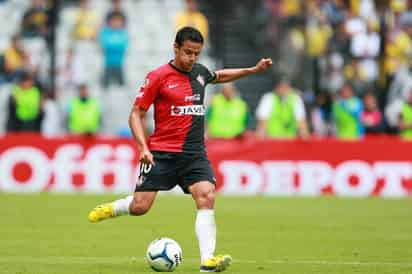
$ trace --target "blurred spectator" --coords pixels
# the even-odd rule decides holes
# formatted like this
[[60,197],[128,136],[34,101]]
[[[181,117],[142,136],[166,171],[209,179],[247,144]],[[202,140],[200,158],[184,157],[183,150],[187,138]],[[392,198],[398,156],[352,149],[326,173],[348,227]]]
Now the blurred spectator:
[[46,38],[48,34],[48,13],[46,8],[46,4],[44,0],[31,0],[31,5],[28,10],[24,13],[22,21],[21,31],[21,35],[25,38],[33,38],[37,37]]
[[24,14],[22,19],[20,32],[22,45],[26,54],[26,59],[25,70],[35,73],[37,78],[38,77],[45,79],[49,78],[49,51],[51,47],[50,32],[50,28],[51,18],[49,13],[50,11],[47,5],[49,3],[45,0],[30,0],[31,4]]
[[360,80],[368,83],[377,80],[379,71],[377,60],[380,50],[381,40],[377,31],[378,25],[378,21],[373,19],[369,19],[367,23],[367,32],[361,32],[356,34],[352,37],[351,44],[351,55],[359,59]]
[[[296,82],[302,90],[306,90],[311,80],[307,75],[303,74],[305,57],[305,21],[303,18],[303,9],[302,1],[294,0],[290,1],[284,0],[266,0],[264,6],[270,14],[272,18],[267,22],[269,29],[268,28],[269,47],[266,49],[273,58],[278,60],[274,64],[274,69],[277,75],[281,75],[292,82]],[[253,25],[252,20],[245,20],[244,28],[246,29]],[[252,33],[251,42],[255,39],[253,34]],[[265,21],[256,23],[262,25]],[[294,81],[298,79],[300,81]]]
[[70,133],[75,134],[82,134],[91,135],[95,134],[99,131],[101,124],[101,108],[99,103],[96,98],[91,98],[89,92],[88,86],[83,84],[84,85],[79,86],[79,95],[74,98],[70,103],[68,113],[68,129]]
[[350,83],[346,82],[343,86],[340,93],[340,98],[336,100],[333,106],[333,118],[336,130],[336,137],[343,139],[356,139],[362,137],[364,134],[364,129],[361,120],[361,115],[363,111],[363,105],[361,100],[354,95],[353,88]]
[[360,17],[354,13],[352,12],[348,12],[348,15],[345,20],[345,30],[347,34],[352,37],[353,36],[362,33],[366,33],[367,27],[366,22]]
[[279,55],[278,62],[274,64],[276,69],[279,75],[283,75],[285,78],[293,80],[302,79],[301,75],[299,73],[302,67],[302,62],[304,57],[305,51],[305,44],[303,26],[299,24],[295,27],[288,29],[290,30],[285,31],[284,35],[280,41],[278,41]]
[[320,59],[320,72],[319,79],[321,90],[327,91],[331,94],[337,94],[344,82],[344,72],[343,74],[344,66],[344,59],[342,55],[338,52],[332,52],[325,55]]
[[390,103],[386,105],[385,110],[385,117],[387,124],[388,128],[387,128],[390,133],[398,133],[399,119],[402,108],[404,101],[404,100],[399,98],[394,100]]
[[316,97],[315,105],[311,111],[311,123],[313,130],[314,135],[320,137],[324,137],[330,135],[331,131],[331,123],[330,119],[331,113],[331,104],[330,95],[325,92],[320,92]]
[[408,98],[409,90],[412,85],[412,51],[410,55],[409,54],[409,59],[408,64],[402,65],[399,69],[394,76],[394,78],[388,90],[387,103],[390,104],[396,100],[397,99],[406,99]]
[[306,58],[305,66],[298,77],[305,82],[303,90],[312,90],[318,94],[320,86],[319,72],[321,57],[327,53],[330,38],[332,37],[333,31],[324,13],[322,13],[319,1],[307,1],[308,11],[308,16],[306,22],[305,35]]
[[361,18],[366,19],[376,17],[375,1],[373,0],[352,0],[350,4],[355,6],[355,11],[353,11],[361,17]]
[[396,13],[400,14],[406,10],[407,10],[408,6],[408,0],[390,0],[389,2],[389,6],[390,10],[391,10]]
[[4,83],[5,81],[6,83],[6,75],[4,61],[4,55],[1,55],[0,53],[0,85]]
[[302,1],[298,0],[281,0],[281,9],[282,14],[286,17],[295,17],[299,16],[302,10]]
[[283,80],[275,87],[273,91],[266,94],[262,97],[256,111],[256,116],[258,121],[257,128],[257,135],[260,139],[266,136],[273,138],[293,138],[299,136],[305,138],[309,135],[307,127],[305,111],[303,101],[297,92],[292,88],[288,82]]
[[116,14],[109,18],[109,23],[101,31],[99,39],[100,39],[100,45],[103,51],[105,67],[103,77],[103,85],[106,89],[112,82],[114,82],[120,85],[124,85],[123,67],[125,54],[128,47],[129,42],[128,33],[125,27],[125,23],[123,17]]
[[44,118],[41,125],[41,133],[45,136],[50,137],[54,137],[58,135],[62,132],[62,127],[61,112],[57,103],[55,99],[55,92],[51,91],[48,91],[43,98],[43,106]]
[[39,89],[34,84],[33,76],[28,73],[22,73],[18,83],[13,88],[9,101],[8,112],[7,131],[12,132],[31,131],[40,132],[41,122],[43,117],[41,93]]
[[375,58],[378,56],[380,48],[380,38],[378,32],[377,34],[378,22],[373,19],[369,19],[367,25],[367,32],[361,32],[357,33],[352,37],[351,44],[351,54],[356,57],[361,58]]
[[11,45],[5,50],[4,55],[4,71],[8,80],[12,81],[16,80],[23,71],[27,68],[28,64],[28,57],[23,48],[21,44],[20,38],[18,35],[14,35],[11,40]]
[[314,57],[318,57],[326,52],[329,40],[333,33],[331,28],[324,15],[319,12],[318,7],[313,7],[311,11],[312,16],[309,16],[306,27],[307,50],[309,55]]
[[74,28],[72,32],[73,39],[77,41],[88,40],[94,40],[96,37],[99,24],[99,18],[94,10],[90,9],[88,0],[80,0],[79,4],[79,8],[75,16],[75,23]]
[[[320,58],[320,72],[319,76],[320,88],[321,90],[325,90],[333,94],[337,94],[341,88],[345,80],[345,76],[344,69],[345,71],[345,66],[349,61],[351,56],[350,53],[350,37],[345,28],[345,21],[337,21],[332,35],[329,40],[328,49],[325,55]],[[336,3],[339,2],[339,6],[341,1],[335,1]]]
[[327,17],[328,21],[334,26],[344,21],[345,15],[345,8],[342,0],[333,0],[331,1],[323,1],[322,3],[322,7],[321,7],[323,12]]
[[366,91],[373,86],[373,82],[367,80],[365,69],[363,66],[362,60],[361,60],[357,58],[352,58],[348,64],[344,67],[344,71],[345,81],[350,82],[355,95],[356,96],[360,98],[363,97]]
[[206,117],[207,121],[207,132],[209,137],[216,138],[234,138],[243,134],[247,128],[249,116],[247,105],[237,94],[237,92],[233,84],[228,83],[223,85],[223,87],[220,93],[213,96],[212,101],[208,109]]
[[412,88],[410,88],[409,93],[406,100],[403,102],[400,113],[399,124],[399,128],[401,137],[406,140],[412,140]]
[[400,66],[408,63],[412,49],[412,12],[406,12],[408,13],[403,13],[399,20],[399,28],[396,27],[396,24],[390,31],[387,38],[385,52],[386,56],[385,65],[385,72],[389,78],[394,75]]
[[345,62],[350,58],[350,41],[351,37],[347,31],[345,27],[345,22],[340,22],[335,28],[330,41],[329,48],[330,52],[336,52],[340,54]]
[[113,0],[111,1],[112,5],[111,8],[107,14],[105,18],[106,24],[108,23],[110,18],[114,15],[122,16],[125,23],[126,25],[127,23],[127,17],[125,13],[122,8],[122,0]]
[[177,13],[175,19],[175,29],[176,31],[186,26],[190,26],[195,28],[199,30],[203,36],[205,40],[208,40],[208,28],[209,28],[207,19],[198,9],[196,0],[185,0],[186,4],[186,9]]
[[79,55],[73,48],[68,48],[64,62],[64,63],[59,65],[59,83],[62,88],[66,89],[75,88],[84,83],[85,83],[88,78],[88,73],[85,69],[84,61]]
[[376,98],[372,91],[365,94],[363,99],[364,105],[364,110],[361,115],[361,120],[365,130],[365,134],[370,134],[383,133],[385,129],[384,121],[383,116],[380,110],[379,110]]

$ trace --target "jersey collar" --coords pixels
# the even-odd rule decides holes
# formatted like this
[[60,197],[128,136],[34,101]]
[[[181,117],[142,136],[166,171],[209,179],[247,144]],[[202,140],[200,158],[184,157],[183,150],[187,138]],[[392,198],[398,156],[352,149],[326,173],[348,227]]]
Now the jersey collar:
[[173,60],[170,60],[168,64],[174,69],[179,72],[184,74],[188,74],[187,75],[191,73],[180,69],[174,65],[173,66],[173,62],[172,64]]

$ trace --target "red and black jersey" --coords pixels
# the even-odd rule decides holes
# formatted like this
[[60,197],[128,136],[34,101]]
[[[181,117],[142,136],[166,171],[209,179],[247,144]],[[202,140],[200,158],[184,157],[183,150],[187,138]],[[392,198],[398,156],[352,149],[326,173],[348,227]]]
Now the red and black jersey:
[[191,72],[186,72],[177,68],[170,62],[150,72],[147,76],[139,94],[136,97],[134,104],[146,111],[153,102],[154,109],[155,131],[149,139],[149,150],[154,151],[179,152],[201,153],[205,151],[204,138],[204,119],[205,111],[204,100],[205,88],[207,84],[215,80],[216,76],[214,72],[210,72],[206,67],[200,64],[195,64]]

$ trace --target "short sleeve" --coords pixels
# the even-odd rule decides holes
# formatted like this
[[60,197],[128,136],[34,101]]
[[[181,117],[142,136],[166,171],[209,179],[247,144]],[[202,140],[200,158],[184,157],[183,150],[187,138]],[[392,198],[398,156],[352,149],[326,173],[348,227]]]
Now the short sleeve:
[[393,127],[396,127],[399,121],[399,116],[402,111],[403,101],[399,99],[396,99],[390,104],[386,107],[385,112],[385,117],[389,125]]
[[270,117],[273,110],[273,93],[271,92],[266,94],[265,94],[261,99],[256,110],[256,116],[258,120],[268,120]]
[[146,76],[146,77],[144,82],[140,88],[139,92],[136,97],[135,99],[134,106],[138,106],[144,110],[147,111],[150,106],[154,101],[159,91],[160,85],[161,85],[160,76],[152,72]]
[[216,73],[212,71],[209,70],[206,66],[202,65],[201,65],[203,69],[202,71],[203,71],[202,73],[205,80],[205,84],[208,84],[214,82],[216,79]]
[[306,119],[306,115],[305,110],[304,103],[301,97],[299,96],[296,97],[294,112],[295,117],[297,121],[301,121],[305,119]]

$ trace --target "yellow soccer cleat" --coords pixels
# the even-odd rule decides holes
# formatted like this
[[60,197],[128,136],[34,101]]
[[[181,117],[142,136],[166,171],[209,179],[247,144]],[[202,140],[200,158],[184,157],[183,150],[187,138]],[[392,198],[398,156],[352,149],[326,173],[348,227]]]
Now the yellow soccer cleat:
[[229,255],[218,255],[216,256],[211,258],[205,261],[200,267],[200,272],[219,272],[223,271],[230,265],[232,261],[232,257]]
[[88,220],[91,222],[99,222],[106,219],[114,217],[114,208],[112,203],[108,203],[100,205],[99,205],[94,208],[89,214],[88,216]]

